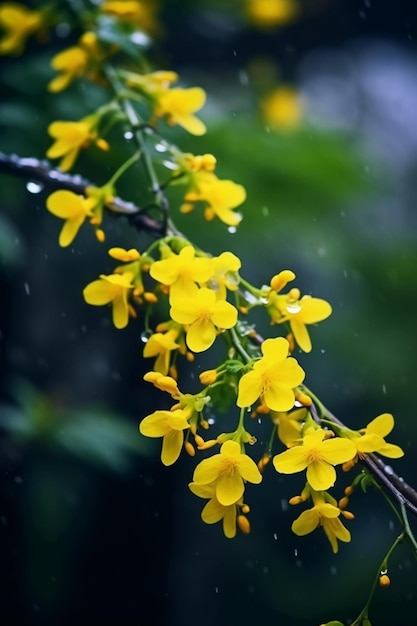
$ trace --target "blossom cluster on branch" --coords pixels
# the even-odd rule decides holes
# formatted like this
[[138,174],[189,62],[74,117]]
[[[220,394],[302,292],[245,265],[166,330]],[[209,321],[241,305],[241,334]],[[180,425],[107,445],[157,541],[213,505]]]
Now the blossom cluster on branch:
[[[58,240],[61,247],[70,246],[85,223],[92,225],[98,242],[105,243],[106,218],[121,187],[119,180],[128,169],[140,162],[149,180],[149,205],[142,206],[141,211],[158,209],[163,232],[145,248],[112,247],[107,252],[117,263],[112,273],[96,276],[82,289],[86,304],[107,307],[117,330],[135,322],[142,309],[145,327],[139,330],[146,339],[142,357],[153,360],[144,380],[170,395],[174,402],[169,410],[158,409],[141,420],[139,430],[143,436],[162,439],[161,460],[166,467],[174,464],[183,452],[198,458],[189,487],[192,493],[206,501],[200,517],[208,524],[221,522],[226,538],[250,531],[247,485],[259,485],[269,464],[280,474],[302,473],[300,494],[289,499],[291,505],[310,503],[291,524],[294,534],[302,536],[322,527],[334,552],[338,552],[338,541],[349,542],[352,536],[344,524],[354,517],[347,507],[355,487],[373,478],[362,468],[338,501],[330,492],[337,480],[336,466],[348,471],[373,452],[393,459],[403,456],[402,448],[385,440],[395,426],[393,416],[384,412],[362,429],[353,430],[337,421],[304,382],[306,374],[294,355],[297,347],[304,352],[312,351],[311,326],[328,319],[333,310],[326,300],[302,293],[293,283],[297,276],[290,269],[279,270],[262,285],[253,285],[242,276],[242,260],[228,250],[215,257],[175,229],[175,210],[186,214],[201,205],[206,221],[217,218],[229,227],[237,227],[243,216],[237,210],[247,199],[243,185],[217,176],[215,155],[187,153],[168,139],[167,126],[178,126],[195,137],[206,133],[206,126],[197,115],[207,100],[203,88],[182,86],[177,72],[150,68],[143,48],[132,56],[132,35],[139,32],[151,37],[159,28],[152,3],[113,1],[81,4],[85,8],[74,17],[71,2],[68,21],[83,31],[75,44],[61,51],[50,60],[56,75],[46,87],[53,94],[70,88],[77,80],[92,81],[103,90],[103,105],[78,120],[52,120],[47,130],[53,141],[45,156],[57,161],[61,172],[72,170],[81,151],[98,148],[106,152],[115,172],[103,186],[88,186],[82,195],[62,187],[48,196],[46,210],[63,221]],[[1,54],[19,54],[31,35],[44,40],[63,16],[51,5],[40,11],[5,4],[0,11],[0,24],[4,31],[0,44]],[[179,391],[182,357],[190,362],[222,340],[225,354],[216,367],[199,373],[201,389],[193,393]],[[114,167],[111,143],[104,137],[117,125],[123,133],[129,126],[135,149],[126,161]],[[223,432],[216,432],[221,416],[212,424],[206,413],[219,412],[219,397],[227,397],[236,414],[236,428]],[[269,442],[259,459],[254,453],[253,417],[263,420],[270,428]],[[249,320],[254,308],[262,308],[274,329],[274,336],[262,340]],[[100,35],[103,20],[111,21],[130,43],[124,48],[122,38],[109,41]],[[183,187],[183,198],[176,207],[170,198],[171,189]],[[157,153],[163,144],[163,160]]]

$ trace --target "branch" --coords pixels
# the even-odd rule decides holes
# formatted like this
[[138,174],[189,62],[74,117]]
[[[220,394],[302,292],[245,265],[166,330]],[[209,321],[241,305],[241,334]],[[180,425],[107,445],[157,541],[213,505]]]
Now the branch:
[[[21,157],[15,154],[10,155],[0,152],[0,171],[45,184],[52,189],[65,189],[80,195],[86,195],[86,189],[94,185],[86,179],[78,175],[71,175],[52,168],[48,161],[31,158]],[[106,204],[106,208],[112,212],[125,216],[130,221],[133,226],[139,230],[143,230],[156,236],[162,236],[164,233],[164,224],[148,215],[146,209],[142,209],[133,203],[125,201],[117,197],[110,203]]]

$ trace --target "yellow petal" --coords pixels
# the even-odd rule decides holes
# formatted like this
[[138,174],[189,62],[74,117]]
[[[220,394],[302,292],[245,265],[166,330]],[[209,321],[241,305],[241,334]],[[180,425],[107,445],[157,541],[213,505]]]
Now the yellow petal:
[[68,220],[64,223],[59,236],[59,245],[62,247],[66,247],[72,243],[78,232],[85,220],[86,215],[82,215],[77,218]]
[[223,329],[227,329],[231,328],[236,324],[238,315],[237,310],[233,305],[226,301],[218,301],[215,306],[212,316],[212,321],[218,328]]
[[350,460],[356,456],[356,446],[351,440],[339,437],[331,439],[327,439],[320,444],[320,454],[323,459],[329,463],[336,465]]
[[83,295],[84,299],[87,303],[91,305],[98,306],[104,305],[109,303],[113,300],[114,296],[114,288],[111,284],[101,279],[92,282],[85,287],[83,291]]
[[220,462],[221,464],[220,453],[213,456],[200,462],[197,466],[194,471],[193,478],[193,482],[197,484],[208,484],[214,482],[218,478],[220,471]]
[[295,398],[293,390],[287,387],[283,387],[275,385],[265,390],[264,395],[264,399],[266,404],[270,409],[275,411],[282,412],[290,410],[294,406]]
[[232,505],[224,509],[223,525],[223,529],[224,533],[227,538],[231,538],[235,537],[236,533],[236,506]]
[[188,347],[194,352],[198,353],[206,350],[214,343],[216,336],[216,332],[213,323],[209,320],[201,322],[199,321],[192,323],[186,335],[186,342]]
[[336,472],[333,466],[323,461],[317,461],[308,464],[307,471],[307,480],[311,486],[316,491],[324,491],[331,487],[336,482]]
[[281,473],[288,474],[296,473],[305,469],[308,463],[304,446],[294,446],[294,447],[279,454],[273,458],[273,463],[276,470]]
[[290,326],[296,342],[299,347],[305,352],[308,353],[311,351],[312,347],[311,341],[308,330],[303,322],[294,318],[290,318]]
[[301,311],[295,315],[305,324],[310,324],[322,321],[331,315],[332,311],[331,305],[325,300],[308,296],[304,296],[300,301]]
[[127,296],[126,291],[123,291],[122,294],[117,297],[113,300],[112,315],[113,322],[115,327],[119,329],[125,328],[128,324],[129,318],[129,313],[127,301]]
[[319,515],[317,511],[313,508],[305,511],[301,513],[299,517],[293,522],[291,528],[294,533],[299,536],[303,536],[310,533],[318,527],[319,523]]
[[289,351],[289,343],[285,338],[279,337],[277,338],[271,338],[267,339],[263,342],[261,347],[262,353],[267,359],[270,359],[276,362],[283,361],[288,357]]
[[173,464],[178,458],[180,454],[184,439],[184,434],[183,430],[170,430],[163,438],[162,448],[161,455],[161,460],[164,465],[169,466]]
[[252,405],[259,397],[262,390],[262,384],[259,375],[256,371],[250,371],[242,376],[239,382],[237,404],[240,408],[252,406]]
[[404,456],[404,452],[401,448],[400,446],[392,444],[386,443],[384,443],[386,444],[376,451],[380,454],[389,458],[400,458]]
[[145,436],[155,438],[164,436],[170,431],[167,419],[169,415],[169,411],[159,410],[144,418],[139,425],[139,429],[141,433]]
[[256,464],[249,456],[240,453],[239,457],[238,464],[237,464],[240,474],[244,480],[255,484],[259,484],[262,480],[262,476],[259,471]]
[[232,505],[240,499],[244,492],[244,486],[243,481],[239,473],[235,470],[232,474],[221,474],[216,483],[216,499],[224,506]]
[[385,413],[380,415],[373,420],[367,425],[366,430],[366,434],[375,434],[379,435],[384,438],[391,432],[394,426],[394,419],[392,415],[393,414]]
[[188,486],[192,493],[201,498],[213,498],[215,495],[215,489],[214,485],[202,485],[191,482]]
[[204,522],[208,524],[216,523],[224,518],[225,507],[220,504],[217,500],[211,499],[204,507],[201,513],[201,517]]

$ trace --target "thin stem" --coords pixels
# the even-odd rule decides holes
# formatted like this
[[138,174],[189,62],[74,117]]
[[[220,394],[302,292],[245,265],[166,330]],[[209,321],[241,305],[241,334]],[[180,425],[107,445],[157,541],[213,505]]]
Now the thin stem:
[[246,363],[247,363],[253,360],[252,358],[246,351],[242,345],[235,329],[236,328],[232,328],[228,331],[227,331],[232,340],[232,344],[242,357]]
[[141,152],[137,152],[133,155],[119,167],[113,175],[108,181],[107,185],[113,186],[116,182],[131,165],[141,158]]

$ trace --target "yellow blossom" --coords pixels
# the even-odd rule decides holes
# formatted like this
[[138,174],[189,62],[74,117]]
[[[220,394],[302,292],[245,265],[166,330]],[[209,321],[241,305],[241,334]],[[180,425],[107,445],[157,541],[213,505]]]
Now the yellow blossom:
[[59,190],[52,193],[47,199],[46,205],[48,210],[54,215],[65,220],[59,236],[59,246],[66,247],[71,244],[77,234],[79,229],[84,222],[86,218],[92,216],[92,211],[91,202],[83,196],[79,195],[67,190]]
[[194,179],[194,188],[185,195],[185,204],[182,205],[181,210],[184,214],[192,211],[196,202],[203,202],[206,206],[204,212],[204,216],[206,220],[210,221],[216,216],[222,221],[230,226],[237,226],[240,222],[242,218],[240,214],[232,211],[246,200],[246,189],[241,185],[237,184],[230,180],[224,180],[218,179],[216,175],[206,171],[204,175]]
[[271,290],[268,296],[268,300],[267,309],[271,317],[272,323],[280,323],[288,321],[295,339],[297,343],[304,352],[310,352],[312,348],[311,340],[306,325],[316,323],[329,317],[332,312],[331,306],[327,301],[307,295],[300,298],[300,290],[292,288],[288,294],[278,294]]
[[297,0],[246,0],[246,13],[249,21],[255,26],[259,28],[272,28],[284,25],[291,21],[298,15],[299,9]]
[[204,283],[212,276],[213,270],[213,261],[209,258],[196,258],[194,248],[188,245],[181,249],[178,255],[173,254],[167,258],[159,261],[155,261],[151,266],[149,272],[151,277],[165,285],[170,285],[170,297],[171,301],[188,296],[196,290],[196,283]]
[[146,32],[150,33],[154,33],[158,31],[158,27],[154,13],[154,4],[152,1],[126,0],[106,0],[100,4],[100,10],[104,13],[112,16],[124,21],[130,22]]
[[129,293],[134,287],[131,281],[133,277],[132,273],[128,272],[121,274],[101,275],[99,280],[93,281],[84,288],[83,295],[86,302],[91,305],[100,306],[112,303],[112,312],[113,322],[116,328],[121,329],[127,326],[129,318],[128,297]]
[[241,447],[236,441],[228,440],[220,447],[220,453],[213,456],[200,462],[195,469],[193,477],[193,482],[198,485],[205,485],[214,484],[216,498],[221,505],[228,506],[237,503],[244,493],[244,481],[246,481],[257,484],[261,482],[262,476],[253,460],[246,454],[241,453]]
[[350,460],[356,455],[356,447],[349,439],[336,437],[331,439],[325,439],[326,430],[320,429],[309,429],[304,436],[301,445],[294,446],[273,458],[273,463],[276,470],[281,473],[288,474],[296,473],[307,468],[307,481],[315,491],[323,491],[329,489],[336,481],[336,472],[333,466]]
[[302,103],[301,98],[295,89],[288,87],[278,87],[263,100],[261,104],[262,115],[269,127],[279,130],[292,129],[299,126],[302,116]]
[[145,358],[150,357],[157,357],[154,366],[155,371],[160,372],[164,375],[168,374],[170,361],[171,351],[176,350],[180,345],[175,341],[179,334],[177,330],[173,329],[168,331],[165,333],[153,333],[145,345],[143,355]]
[[142,435],[149,437],[156,438],[163,437],[161,457],[162,463],[167,466],[172,465],[179,457],[184,440],[184,431],[190,427],[183,410],[178,409],[172,411],[162,410],[158,410],[143,419],[139,425],[139,429]]
[[32,10],[23,5],[16,3],[5,3],[0,8],[0,29],[5,31],[0,42],[0,55],[5,55],[9,54],[16,55],[20,54],[23,50],[29,37],[43,26],[43,17],[41,12]]
[[222,300],[226,299],[227,289],[234,291],[238,290],[239,280],[238,270],[241,268],[241,260],[231,252],[227,251],[212,259],[213,269],[213,273],[210,279],[209,285],[216,293],[218,299]]
[[97,116],[93,115],[85,118],[77,122],[57,121],[50,124],[47,131],[56,142],[48,149],[46,154],[48,158],[62,158],[60,165],[61,171],[67,171],[71,169],[77,157],[80,150],[86,148],[93,142],[104,151],[109,149],[107,142],[98,137],[98,133],[97,128],[98,120]]
[[254,363],[252,370],[243,375],[239,382],[239,389],[237,403],[239,407],[250,407],[261,395],[268,408],[275,411],[287,411],[293,407],[295,398],[293,389],[304,381],[305,373],[294,358],[288,357],[289,345],[287,340],[283,338],[266,339],[261,346],[263,357]]
[[188,347],[194,352],[201,352],[207,349],[215,342],[217,329],[228,329],[233,327],[237,321],[237,311],[235,307],[226,301],[216,299],[216,294],[211,290],[206,288],[202,288],[196,291],[194,295],[175,299],[170,310],[170,315],[173,320],[181,324],[188,325],[188,329],[186,333],[186,342]]
[[152,93],[162,89],[166,89],[170,87],[170,85],[178,80],[178,74],[172,71],[166,70],[157,71],[145,74],[139,74],[131,72],[125,72],[124,77],[127,85],[132,88],[135,88],[148,94],[152,94]]
[[204,507],[201,513],[201,517],[204,522],[208,524],[213,524],[223,520],[223,532],[227,538],[233,538],[236,534],[236,528],[237,508],[235,503],[226,506],[217,501],[215,484],[205,485],[200,485],[195,483],[191,483],[188,485],[193,494],[194,494],[201,498],[205,498],[210,499]]
[[80,38],[78,44],[63,51],[54,56],[51,62],[52,67],[59,73],[48,85],[48,90],[52,92],[58,92],[63,90],[74,80],[82,76],[86,76],[92,79],[96,77],[100,63],[104,57],[103,52],[98,43],[96,34],[92,32],[86,32]]
[[301,430],[301,423],[305,418],[307,414],[307,410],[304,407],[290,412],[277,412],[272,415],[274,423],[277,423],[278,427],[278,437],[287,447],[291,447],[297,443],[300,438]]
[[345,542],[350,542],[351,538],[350,533],[342,523],[339,517],[342,512],[338,507],[326,502],[322,498],[317,498],[315,504],[312,508],[305,511],[294,521],[291,528],[294,533],[299,536],[303,536],[310,533],[320,525],[323,529],[332,547],[334,553],[338,553],[338,540]]
[[385,413],[380,415],[370,422],[365,429],[362,435],[357,433],[349,435],[356,447],[359,454],[362,455],[367,453],[376,452],[389,458],[401,458],[404,454],[403,450],[397,445],[387,443],[384,438],[391,432],[394,426],[394,419],[391,414]]
[[153,114],[157,117],[166,117],[169,125],[180,125],[188,132],[194,135],[203,135],[206,131],[206,127],[203,122],[192,114],[203,107],[206,99],[206,95],[203,89],[196,87],[186,89],[182,88],[164,89],[159,91],[154,94],[154,99]]

